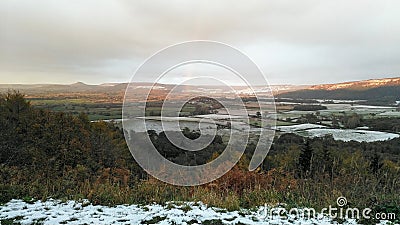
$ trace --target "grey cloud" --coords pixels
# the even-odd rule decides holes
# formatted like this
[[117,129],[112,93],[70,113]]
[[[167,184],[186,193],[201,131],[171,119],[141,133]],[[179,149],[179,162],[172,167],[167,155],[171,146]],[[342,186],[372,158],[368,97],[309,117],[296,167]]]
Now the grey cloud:
[[209,39],[224,42],[242,50],[260,66],[272,83],[320,83],[391,76],[398,76],[400,52],[400,17],[398,13],[400,2],[394,0],[380,1],[369,0],[301,1],[276,0],[272,1],[185,1],[181,0],[165,1],[54,1],[46,0],[40,1],[6,0],[0,2],[0,71],[2,83],[57,82],[70,82],[81,81],[92,83],[129,80],[132,73],[148,56],[169,45],[195,39]]

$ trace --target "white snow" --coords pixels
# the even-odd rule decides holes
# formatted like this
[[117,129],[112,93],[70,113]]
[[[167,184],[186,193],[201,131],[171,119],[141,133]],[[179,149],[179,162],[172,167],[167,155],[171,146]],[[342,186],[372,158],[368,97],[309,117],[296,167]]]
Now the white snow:
[[[301,218],[289,215],[285,219],[278,216],[266,215],[263,207],[253,210],[228,211],[220,208],[208,207],[205,204],[188,202],[182,205],[170,203],[165,206],[155,204],[142,206],[136,205],[118,205],[114,207],[102,206],[98,205],[94,206],[87,202],[87,200],[79,202],[75,201],[62,202],[58,200],[50,200],[44,202],[37,201],[30,204],[20,200],[12,200],[4,205],[0,206],[0,220],[9,219],[14,219],[22,224],[32,224],[36,223],[51,224],[148,224],[151,219],[154,224],[201,224],[208,220],[220,220],[225,224],[235,224],[239,223],[251,225],[278,224],[332,224],[331,219],[325,215],[319,214],[314,218]],[[349,220],[347,224],[357,224],[353,221]]]
[[365,130],[369,127],[359,127],[355,129],[330,129],[325,126],[316,124],[312,124],[306,123],[308,124],[302,124],[286,126],[277,126],[276,129],[282,132],[293,133],[308,137],[321,137],[327,135],[332,135],[335,140],[349,141],[353,140],[354,141],[363,142],[363,141],[367,142],[382,141],[388,140],[400,137],[399,134],[376,131]]
[[204,118],[220,120],[231,119],[236,119],[247,118],[247,116],[240,116],[225,114],[208,114],[204,115],[197,115],[193,117],[198,118]]
[[396,107],[383,106],[379,106],[365,105],[354,105],[353,108],[360,109],[396,109]]
[[276,129],[281,131],[284,132],[293,132],[303,130],[317,128],[325,128],[325,126],[316,124],[305,123],[307,124],[290,125],[288,126],[277,126]]
[[[276,210],[274,213],[267,212],[271,209],[267,206],[261,206],[254,210],[242,209],[238,211],[229,211],[220,208],[210,207],[202,203],[184,202],[176,203],[172,202],[168,203],[164,206],[156,204],[139,206],[140,205],[117,205],[113,207],[96,205],[92,205],[88,200],[63,202],[59,200],[51,200],[43,201],[38,201],[31,203],[27,203],[21,200],[12,200],[4,205],[0,205],[0,221],[5,219],[23,224],[109,224],[180,224],[184,225],[189,224],[202,224],[210,220],[219,220],[224,224],[242,224],[253,225],[276,224],[296,224],[301,225],[338,224],[327,215],[316,212],[315,217],[302,217],[303,209],[296,209],[300,214],[294,215],[289,213],[284,216],[279,215]],[[344,224],[357,224],[354,219],[347,219]],[[380,224],[385,224],[389,221],[380,221]]]
[[352,140],[360,142],[366,141],[365,142],[383,141],[388,140],[399,137],[399,134],[390,133],[375,131],[360,130],[352,129],[310,129],[303,132],[305,132],[305,136],[316,137],[320,137],[331,134],[335,140],[350,141]]
[[400,115],[400,111],[388,111],[378,114],[378,116],[384,116],[395,117],[399,117]]
[[369,130],[369,127],[367,126],[363,126],[359,127],[355,128],[355,129],[360,130]]

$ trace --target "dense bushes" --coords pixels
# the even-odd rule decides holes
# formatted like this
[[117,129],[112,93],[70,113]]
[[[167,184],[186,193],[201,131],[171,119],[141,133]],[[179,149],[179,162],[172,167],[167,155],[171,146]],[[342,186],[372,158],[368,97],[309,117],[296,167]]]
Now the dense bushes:
[[[131,171],[129,179],[132,183],[138,178],[143,177],[143,171],[136,165],[125,144],[122,130],[110,123],[100,122],[91,123],[84,114],[76,116],[60,112],[53,112],[32,108],[30,103],[24,100],[23,95],[16,92],[0,96],[0,126],[2,131],[0,135],[0,164],[1,184],[6,185],[2,187],[21,187],[23,192],[40,196],[66,196],[75,194],[88,183],[93,184],[99,179],[106,169]],[[110,183],[120,184],[120,175],[113,173],[109,176]],[[39,187],[35,188],[35,182]]]
[[[148,131],[149,135],[152,142],[160,154],[169,160],[180,165],[202,165],[207,163],[214,153],[220,153],[226,148],[222,141],[222,138],[219,136],[214,137],[213,141],[205,148],[199,151],[191,151],[183,150],[177,147],[169,141],[167,137],[165,131],[158,134],[154,131]],[[200,136],[200,133],[195,131],[190,131],[187,127],[182,131],[183,135],[190,139],[194,140]],[[175,133],[171,131],[170,133]]]
[[297,184],[294,189],[290,193],[296,196],[295,201],[298,204],[309,204],[322,207],[336,198],[342,195],[347,197],[355,206],[364,207],[371,207],[371,199],[375,199],[375,204],[400,204],[400,198],[397,191],[400,190],[400,183],[396,177],[400,177],[400,169],[398,161],[400,153],[398,149],[398,145],[399,139],[382,142],[365,143],[336,141],[331,137],[315,138],[302,141],[299,137],[293,134],[285,134],[275,141],[271,150],[265,161],[263,166],[266,170],[275,169],[280,169],[293,175]]

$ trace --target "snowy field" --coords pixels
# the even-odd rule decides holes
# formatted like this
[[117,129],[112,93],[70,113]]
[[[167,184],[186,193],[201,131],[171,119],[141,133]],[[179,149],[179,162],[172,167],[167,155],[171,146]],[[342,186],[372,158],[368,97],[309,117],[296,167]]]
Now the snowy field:
[[244,119],[242,118],[246,119],[247,117],[248,116],[243,116],[242,114],[242,116],[223,114],[208,114],[204,115],[197,115],[193,117],[198,118],[206,118],[220,120],[237,119]]
[[[192,130],[198,130],[201,128],[204,132],[204,134],[214,134],[215,130],[217,129],[217,125],[227,125],[227,121],[202,117],[164,117],[161,122],[161,117],[146,117],[145,130],[143,126],[143,121],[139,119],[135,119],[127,120],[124,125],[126,130],[130,130],[136,132],[144,132],[148,130],[153,130],[159,133],[163,131],[180,131],[186,127]],[[232,130],[241,131],[259,131],[259,129],[254,129],[246,123],[241,121],[231,121],[230,124]],[[223,118],[227,118],[224,115]]]
[[[342,103],[340,104],[320,104],[328,108],[324,110],[318,110],[319,114],[325,116],[329,116],[333,114],[342,113],[356,113],[362,115],[369,116],[370,114],[374,114],[378,116],[399,116],[400,112],[396,112],[396,107],[386,106],[380,106],[362,105],[358,105],[346,104]],[[288,117],[298,117],[301,115],[314,114],[318,111],[304,111],[292,110],[290,111],[286,111],[279,114],[278,117],[284,119]]]
[[397,138],[400,136],[399,134],[383,132],[375,131],[363,130],[361,128],[368,129],[368,127],[363,127],[356,129],[333,129],[325,128],[325,126],[314,124],[297,124],[299,125],[282,126],[278,126],[276,129],[282,132],[293,133],[308,137],[321,137],[327,135],[332,135],[335,140],[348,141],[369,142],[390,140],[391,139]]
[[[49,200],[45,202],[38,201],[31,203],[27,203],[21,200],[12,200],[4,205],[0,206],[0,221],[13,221],[22,224],[242,224],[254,225],[277,224],[297,224],[301,225],[314,224],[338,224],[326,216],[317,214],[315,218],[309,219],[302,219],[293,215],[289,215],[284,218],[279,218],[278,215],[269,217],[265,216],[264,206],[252,211],[248,210],[232,211],[230,212],[226,210],[217,208],[209,207],[203,204],[187,203],[179,205],[170,203],[165,206],[157,205],[156,204],[143,206],[133,205],[119,205],[114,207],[100,206],[93,206],[89,202],[85,201],[80,202],[72,201],[63,202],[55,200]],[[349,219],[345,224],[357,224],[355,220]],[[387,224],[383,220],[380,224]]]
[[307,124],[301,124],[285,126],[277,126],[276,129],[283,132],[293,132],[303,130],[318,128],[325,128],[325,126],[316,124],[305,123]]
[[389,111],[385,112],[378,114],[378,116],[385,117],[400,117],[400,112],[398,111]]
[[399,136],[399,134],[390,133],[375,131],[360,130],[352,129],[310,129],[304,131],[306,135],[304,136],[315,137],[321,137],[327,135],[332,135],[335,140],[348,141],[368,142],[383,141],[392,139],[400,137]]

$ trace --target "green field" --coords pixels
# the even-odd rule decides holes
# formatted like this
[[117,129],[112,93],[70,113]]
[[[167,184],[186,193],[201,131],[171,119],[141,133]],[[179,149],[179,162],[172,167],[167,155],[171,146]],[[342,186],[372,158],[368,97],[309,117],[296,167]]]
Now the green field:
[[31,104],[35,107],[41,109],[49,110],[59,112],[66,112],[71,113],[75,115],[82,113],[86,113],[90,120],[97,120],[118,119],[122,118],[122,103],[93,103],[86,100],[80,99],[65,99],[61,100],[49,99],[34,99],[30,100]]
[[[30,101],[32,105],[36,108],[54,111],[59,112],[67,112],[76,115],[83,113],[87,114],[90,120],[99,120],[122,119],[122,103],[94,103],[87,100],[81,99],[61,99],[63,100],[55,99],[31,99]],[[161,107],[157,106],[151,106],[146,108],[146,116],[155,116],[160,115]],[[195,107],[192,105],[185,105],[181,111],[181,116],[186,116],[190,115],[195,111]],[[176,109],[168,108],[164,108],[164,113],[172,112]]]

